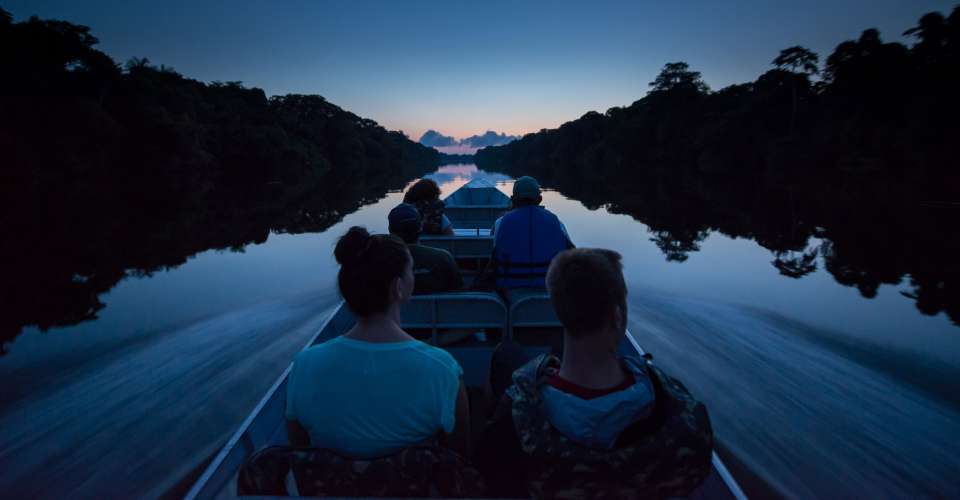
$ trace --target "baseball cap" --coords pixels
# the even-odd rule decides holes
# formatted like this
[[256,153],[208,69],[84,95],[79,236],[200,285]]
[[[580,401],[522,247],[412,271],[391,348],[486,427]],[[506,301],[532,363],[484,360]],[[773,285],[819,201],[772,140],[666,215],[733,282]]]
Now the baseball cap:
[[401,203],[391,210],[388,215],[389,228],[391,232],[403,232],[420,231],[422,223],[421,215],[415,206],[405,203]]
[[527,176],[522,176],[516,180],[513,186],[513,197],[520,199],[536,199],[541,193],[540,187],[537,181],[533,177]]

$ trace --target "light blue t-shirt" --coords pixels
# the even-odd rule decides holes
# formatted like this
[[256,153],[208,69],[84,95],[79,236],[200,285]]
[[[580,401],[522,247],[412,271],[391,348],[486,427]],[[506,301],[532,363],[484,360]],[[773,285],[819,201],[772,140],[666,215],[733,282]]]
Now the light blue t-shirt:
[[354,458],[371,458],[391,454],[432,437],[440,430],[451,433],[455,425],[457,399],[462,369],[449,353],[419,341],[387,343],[372,343],[340,337],[310,348],[297,355],[288,381],[286,419],[298,421],[309,433],[311,445],[331,449]]

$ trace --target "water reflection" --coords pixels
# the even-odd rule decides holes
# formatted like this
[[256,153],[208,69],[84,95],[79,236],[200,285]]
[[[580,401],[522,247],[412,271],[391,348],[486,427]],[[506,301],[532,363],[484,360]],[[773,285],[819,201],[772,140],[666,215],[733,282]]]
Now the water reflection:
[[960,221],[956,207],[923,202],[911,188],[890,189],[891,179],[878,180],[874,185],[838,186],[836,180],[818,179],[812,175],[798,179],[712,178],[708,176],[692,179],[668,172],[639,171],[614,177],[591,177],[588,173],[568,171],[561,167],[527,170],[521,167],[504,169],[513,175],[532,174],[565,196],[581,201],[589,209],[605,208],[611,213],[628,215],[649,227],[650,239],[670,262],[683,262],[700,249],[704,240],[712,233],[752,240],[770,252],[770,264],[785,278],[799,279],[824,268],[839,284],[857,289],[864,298],[875,298],[881,285],[906,286],[903,295],[914,300],[919,311],[932,316],[944,311],[955,324],[960,325]]
[[5,313],[0,320],[0,354],[5,353],[9,343],[27,326],[35,326],[41,330],[68,326],[95,319],[106,306],[100,297],[125,277],[148,278],[157,272],[181,266],[193,255],[213,248],[241,253],[246,245],[266,242],[270,234],[318,232],[324,231],[361,207],[381,199],[389,190],[401,189],[409,179],[428,172],[427,167],[404,166],[396,169],[350,175],[335,185],[321,185],[291,193],[280,186],[263,197],[243,199],[213,199],[191,206],[166,205],[158,207],[155,199],[125,200],[121,206],[110,206],[110,192],[99,193],[97,201],[79,200],[76,193],[53,197],[32,211],[19,214],[16,234],[6,234],[9,241],[0,248],[0,264],[5,281],[2,293]]
[[[954,208],[917,204],[912,207],[873,205],[864,211],[863,196],[815,196],[808,191],[735,183],[692,186],[676,182],[640,182],[636,179],[593,179],[588,176],[565,177],[563,172],[532,172],[563,196],[546,196],[552,210],[573,198],[591,211],[567,210],[577,244],[613,246],[636,260],[650,243],[625,246],[623,234],[641,230],[669,264],[666,268],[645,257],[640,261],[645,278],[662,273],[661,289],[703,295],[701,283],[715,282],[722,271],[702,269],[686,261],[715,236],[753,241],[768,252],[764,259],[745,247],[738,250],[739,284],[722,283],[723,296],[743,296],[742,302],[755,303],[833,328],[847,330],[888,328],[890,337],[912,322],[897,317],[897,327],[887,327],[875,309],[858,315],[859,325],[845,325],[840,314],[825,311],[838,307],[832,291],[789,292],[792,309],[774,305],[789,300],[758,285],[759,292],[748,295],[744,279],[760,272],[758,258],[782,277],[807,280],[823,271],[837,283],[857,289],[862,297],[875,298],[882,284],[893,286],[927,315],[945,311],[956,324],[960,315],[956,255],[960,255],[960,233]],[[146,278],[181,265],[194,255],[210,248],[239,252],[274,235],[322,232],[361,207],[404,185],[424,172],[398,172],[388,176],[319,189],[306,199],[293,200],[275,199],[273,206],[236,204],[228,208],[219,203],[204,211],[154,213],[149,222],[120,209],[67,226],[50,223],[54,215],[39,213],[23,223],[17,245],[4,245],[0,256],[8,285],[3,291],[7,313],[0,321],[0,344],[4,348],[28,324],[41,329],[69,326],[96,318],[106,306],[102,296],[125,277]],[[193,318],[238,305],[236,298],[224,299],[220,283],[233,283],[238,290],[248,285],[243,276],[229,272],[192,272]],[[427,175],[440,184],[444,197],[476,177],[490,180],[509,193],[511,176],[466,165],[446,165]],[[257,272],[261,289],[280,284],[270,270],[277,264],[274,251],[258,251],[236,259],[203,257],[203,266],[224,267],[228,261],[246,262],[244,269]],[[112,299],[118,314],[130,315],[128,324],[150,322],[138,300],[125,293]],[[600,233],[612,214],[625,214],[645,226],[619,224]],[[177,290],[162,291],[162,297],[176,296]],[[373,216],[372,229],[383,222]],[[275,250],[286,243],[272,243]]]
[[[577,245],[615,248],[622,252],[630,289],[631,333],[708,404],[719,440],[780,492],[821,497],[945,494],[957,492],[950,473],[959,465],[949,436],[957,435],[960,410],[955,354],[960,351],[960,338],[944,316],[923,316],[891,286],[878,286],[872,300],[839,284],[823,262],[836,251],[826,229],[817,228],[804,240],[797,233],[755,230],[763,241],[726,234],[691,217],[659,213],[647,227],[619,205],[587,199],[587,204],[553,190],[544,194],[544,203],[563,220]],[[337,236],[354,223],[384,233],[387,211],[401,201],[402,180],[376,202],[330,216],[343,219],[315,233],[264,233],[265,243],[243,246],[243,252],[211,251],[177,257],[186,263],[127,280],[97,298],[106,305],[97,318],[43,336],[28,328],[0,361],[0,379],[13,382],[0,387],[0,490],[17,497],[110,496],[159,496],[184,477],[228,437],[337,301],[332,249]],[[435,171],[444,196],[477,176],[495,181],[504,192],[512,190],[509,177],[460,164]],[[779,254],[766,248],[770,241],[803,241]],[[803,275],[803,279],[783,278],[783,270]],[[667,263],[663,249],[674,251],[676,259]],[[177,436],[158,444],[156,435]],[[696,206],[678,198],[676,207]]]

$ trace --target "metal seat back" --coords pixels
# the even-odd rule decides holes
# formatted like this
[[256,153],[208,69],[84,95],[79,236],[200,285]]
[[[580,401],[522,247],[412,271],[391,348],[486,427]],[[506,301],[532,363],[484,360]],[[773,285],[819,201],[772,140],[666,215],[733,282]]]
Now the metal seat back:
[[495,206],[470,206],[466,207],[447,207],[444,212],[455,228],[472,228],[491,229],[498,218],[509,211],[509,207]]
[[493,246],[493,237],[486,235],[479,235],[459,236],[422,236],[419,241],[420,244],[429,247],[443,249],[451,253],[455,259],[476,259],[489,258],[492,252]]
[[510,305],[510,338],[513,338],[516,328],[562,328],[562,325],[557,317],[548,293],[544,290],[535,290],[519,289],[507,292]]
[[439,329],[472,329],[497,328],[507,333],[509,326],[508,310],[502,299],[494,293],[478,292],[454,292],[456,293],[436,294],[415,296],[401,308],[401,326],[405,328],[431,330],[432,343],[436,345]]

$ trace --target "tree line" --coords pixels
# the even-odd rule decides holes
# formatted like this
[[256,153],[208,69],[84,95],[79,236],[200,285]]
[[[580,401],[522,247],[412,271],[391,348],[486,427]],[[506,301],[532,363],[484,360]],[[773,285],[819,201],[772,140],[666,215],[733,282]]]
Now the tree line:
[[37,325],[42,329],[73,324],[93,317],[104,306],[97,297],[125,276],[146,274],[181,264],[192,254],[212,248],[238,250],[250,242],[264,242],[270,232],[322,231],[347,214],[434,168],[441,160],[438,152],[336,106],[317,95],[266,96],[262,90],[233,82],[201,83],[139,57],[120,65],[95,47],[98,41],[87,27],[56,20],[31,19],[15,23],[10,13],[0,9],[0,212],[0,230],[4,235],[0,263],[5,285],[0,295],[6,312],[0,323],[0,345],[16,336],[25,325]]
[[753,81],[712,91],[699,73],[683,62],[669,62],[650,85],[646,96],[627,106],[589,113],[558,128],[530,134],[510,144],[478,150],[475,161],[484,169],[499,169],[515,175],[530,174],[592,208],[604,206],[611,211],[630,214],[647,225],[668,260],[683,261],[711,231],[753,239],[773,253],[772,265],[782,274],[796,279],[816,270],[819,260],[839,283],[857,287],[865,297],[874,297],[880,284],[897,284],[908,280],[919,310],[930,315],[944,310],[960,325],[960,217],[960,140],[960,6],[947,15],[930,12],[904,33],[913,43],[884,42],[876,29],[865,30],[858,38],[840,43],[824,61],[807,47],[791,46],[772,58],[771,69]]

